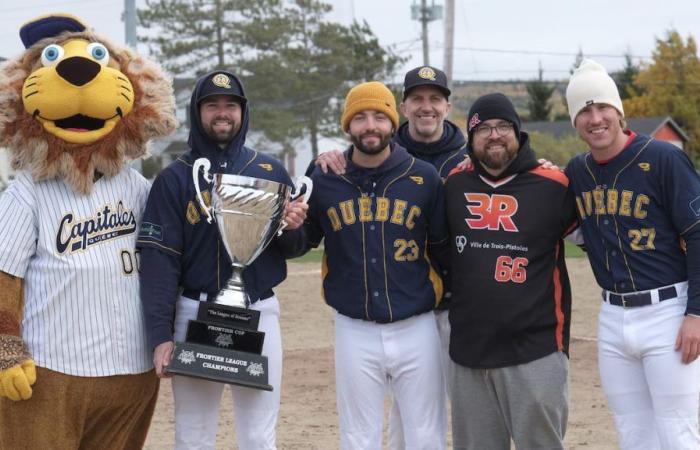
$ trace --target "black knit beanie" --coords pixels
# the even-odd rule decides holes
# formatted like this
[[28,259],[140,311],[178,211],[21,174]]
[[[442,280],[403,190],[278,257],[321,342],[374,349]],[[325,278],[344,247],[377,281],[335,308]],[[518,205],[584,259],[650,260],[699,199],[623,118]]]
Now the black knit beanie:
[[500,93],[492,93],[481,96],[472,104],[467,117],[467,127],[469,142],[473,142],[473,132],[474,128],[484,121],[492,119],[500,119],[505,120],[513,124],[516,138],[519,138],[519,133],[521,125],[520,119],[511,101],[504,95]]

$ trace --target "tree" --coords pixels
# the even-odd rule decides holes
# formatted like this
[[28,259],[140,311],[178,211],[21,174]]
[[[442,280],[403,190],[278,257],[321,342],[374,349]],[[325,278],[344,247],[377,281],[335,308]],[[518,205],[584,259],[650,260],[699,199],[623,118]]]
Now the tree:
[[[279,146],[282,153],[293,153],[298,139],[308,136],[313,156],[318,155],[318,142],[321,137],[338,135],[340,110],[345,93],[353,84],[373,79],[384,80],[389,78],[402,59],[382,47],[366,23],[346,26],[326,21],[324,16],[331,10],[331,6],[319,0],[208,0],[208,4],[230,3],[235,12],[228,12],[226,19],[217,25],[206,21],[201,25],[196,21],[188,26],[207,33],[188,37],[184,40],[192,49],[211,36],[227,36],[236,46],[235,51],[227,51],[224,59],[211,58],[193,63],[188,55],[176,52],[186,44],[177,44],[181,38],[176,34],[158,36],[157,46],[159,54],[174,60],[168,67],[187,70],[187,64],[176,62],[180,59],[207,70],[217,67],[234,67],[235,73],[241,76],[251,103],[251,128],[262,131],[266,140]],[[180,32],[182,28],[171,23],[181,19],[172,17],[172,12],[188,13],[194,6],[203,4],[206,0],[147,0],[162,5],[161,10],[171,12],[168,17],[159,16],[158,26]],[[187,3],[190,7],[174,8],[172,3]]]
[[614,79],[619,91],[622,101],[636,95],[639,95],[640,91],[638,87],[633,83],[640,69],[634,64],[631,53],[629,50],[625,54],[625,65],[622,70],[611,74],[612,78]]
[[696,161],[700,161],[700,66],[695,39],[691,36],[684,40],[676,30],[670,30],[665,39],[657,39],[651,63],[642,67],[633,82],[641,89],[641,94],[630,96],[623,104],[627,116],[634,117],[670,115],[686,132],[690,138],[687,149],[690,156]]
[[140,26],[147,32],[139,34],[139,40],[147,44],[151,53],[169,70],[176,75],[198,75],[217,68],[221,69],[232,66],[234,56],[238,53],[239,38],[236,21],[236,13],[246,1],[242,0],[146,0],[146,8],[137,10]]
[[543,70],[540,62],[537,79],[526,83],[526,89],[529,96],[528,105],[530,121],[545,121],[549,119],[552,107],[550,103],[550,99],[555,89],[556,88],[543,80]]

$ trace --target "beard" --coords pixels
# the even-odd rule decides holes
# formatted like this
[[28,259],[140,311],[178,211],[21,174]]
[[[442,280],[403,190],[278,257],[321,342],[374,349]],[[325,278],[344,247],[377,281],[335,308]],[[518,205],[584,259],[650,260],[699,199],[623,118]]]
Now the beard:
[[[488,140],[484,145],[479,148],[474,148],[474,154],[481,164],[493,170],[501,170],[507,167],[517,156],[518,148],[511,145],[504,139],[495,139],[493,140]],[[503,146],[503,149],[494,150],[489,147],[499,146]]]
[[215,120],[210,123],[202,123],[202,127],[204,132],[210,139],[218,144],[227,144],[231,142],[241,128],[241,124],[233,121],[228,121],[231,127],[224,129],[219,129],[213,124],[217,121]]
[[[355,135],[351,134],[350,137],[354,147],[361,152],[367,155],[375,155],[380,153],[389,145],[392,136],[391,132],[386,134],[377,131],[375,132],[368,132],[361,135]],[[363,143],[363,139],[371,136],[374,136],[378,138],[378,143],[374,144],[367,144]]]

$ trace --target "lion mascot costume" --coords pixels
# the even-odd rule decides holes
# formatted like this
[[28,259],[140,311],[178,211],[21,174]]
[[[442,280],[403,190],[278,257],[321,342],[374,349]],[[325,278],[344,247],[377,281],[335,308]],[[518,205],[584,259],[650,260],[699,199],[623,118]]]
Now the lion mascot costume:
[[177,126],[171,81],[157,65],[95,33],[74,16],[55,14],[38,18],[22,26],[20,35],[26,51],[0,66],[0,146],[8,149],[17,176],[0,198],[0,449],[135,449],[143,447],[159,390],[145,334],[138,284],[139,256],[135,246],[136,233],[148,195],[149,183],[125,162],[144,156],[149,139],[169,135]]

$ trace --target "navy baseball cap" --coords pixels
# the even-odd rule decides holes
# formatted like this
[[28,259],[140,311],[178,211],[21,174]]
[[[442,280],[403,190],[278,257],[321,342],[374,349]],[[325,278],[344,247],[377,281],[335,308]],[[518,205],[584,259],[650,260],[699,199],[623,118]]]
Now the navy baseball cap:
[[226,95],[235,97],[243,103],[247,101],[242,88],[239,82],[232,74],[222,71],[214,71],[204,76],[199,94],[196,100],[198,105],[206,98],[211,96],[220,95]]
[[69,14],[57,13],[38,17],[22,25],[19,32],[22,42],[27,49],[42,39],[56,36],[62,32],[66,31],[75,32],[82,32],[86,30],[86,26],[76,17]]
[[437,88],[449,99],[451,92],[447,85],[447,78],[444,72],[431,66],[420,66],[406,73],[403,86],[403,99],[405,99],[411,89],[420,86],[433,86]]

